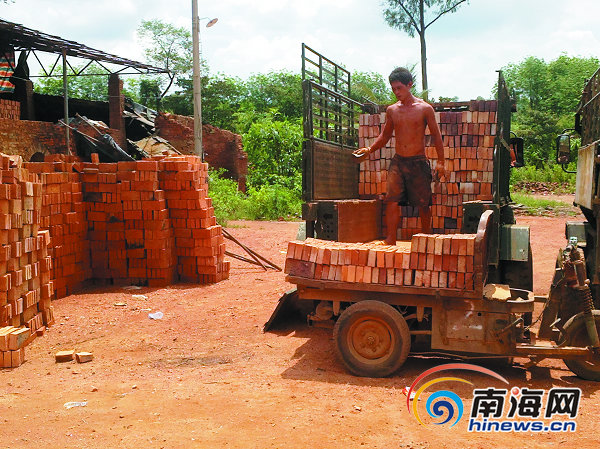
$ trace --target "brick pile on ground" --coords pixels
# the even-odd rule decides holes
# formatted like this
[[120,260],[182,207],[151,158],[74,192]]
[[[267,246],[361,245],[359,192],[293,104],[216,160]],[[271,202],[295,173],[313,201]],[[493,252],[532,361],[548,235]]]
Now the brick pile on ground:
[[[128,274],[128,264],[126,251],[125,228],[123,216],[123,205],[121,195],[121,185],[117,177],[117,164],[84,163],[81,175],[84,194],[84,200],[86,211],[86,219],[90,244],[90,256],[92,275],[94,280],[100,283],[118,284],[127,282]],[[101,173],[99,168],[103,166]]]
[[159,175],[160,183],[165,192],[169,211],[169,215],[175,238],[175,252],[178,258],[177,265],[178,279],[184,282],[215,283],[228,278],[230,265],[228,261],[224,261],[225,251],[225,244],[221,226],[217,225],[211,200],[207,194],[208,186],[207,182],[208,170],[208,165],[195,156],[172,156],[159,161],[160,166]]
[[86,279],[91,278],[89,242],[87,238],[86,206],[83,200],[82,184],[80,174],[82,167],[81,162],[75,156],[53,155],[47,155],[44,162],[31,162],[22,164],[29,172],[38,174],[42,187],[41,228],[50,231],[51,242],[48,251],[52,259],[52,268],[50,274],[54,287],[54,297],[58,298],[66,296],[80,289]]
[[84,163],[82,177],[85,193],[84,198],[88,207],[88,221],[94,279],[113,284],[130,283],[153,286],[165,286],[176,280],[198,283],[213,283],[228,278],[229,263],[224,261],[225,247],[221,226],[217,225],[211,201],[207,196],[207,166],[194,156],[178,156],[112,164],[102,164]]
[[[432,181],[433,200],[432,211],[432,225],[434,233],[456,233],[462,226],[462,204],[467,201],[481,200],[488,201],[492,199],[493,164],[493,151],[496,132],[496,101],[470,101],[469,110],[454,112],[436,112],[436,120],[439,124],[444,144],[447,175],[445,182]],[[359,178],[359,197],[365,199],[382,197],[386,190],[387,172],[390,162],[395,154],[395,140],[393,136],[385,147],[372,153],[367,160],[361,163]],[[385,124],[386,114],[361,115],[359,125],[359,146],[367,146],[372,144]],[[417,209],[409,206],[402,206],[398,237],[403,240],[409,239],[413,234],[420,232],[420,225]],[[437,164],[437,153],[427,128],[426,143],[426,153],[434,170]]]
[[2,367],[17,367],[24,361],[24,347],[38,335],[43,334],[45,327],[51,325],[54,319],[51,298],[53,291],[53,284],[50,278],[51,258],[48,254],[48,245],[50,241],[50,234],[48,230],[41,230],[42,186],[37,176],[22,167],[22,159],[18,156],[11,157],[0,155],[1,176],[0,191],[0,362]]
[[19,156],[0,156],[0,367],[18,367],[24,360],[24,347],[53,322],[52,296],[61,297],[70,294],[87,280],[95,280],[102,283],[165,286],[177,280],[198,283],[213,283],[228,278],[230,263],[224,261],[225,247],[221,225],[217,225],[211,200],[207,195],[207,165],[194,156],[170,157],[119,163],[82,163],[76,157],[53,155],[47,157],[45,162],[23,164]]
[[[140,161],[109,163],[84,163],[82,176],[87,212],[88,234],[91,247],[91,260],[94,279],[102,283],[117,284],[147,284],[151,286],[164,286],[172,282],[175,265],[169,256],[172,251],[172,237],[164,191],[159,189],[157,161],[144,160]],[[161,259],[167,262],[161,264]]]
[[410,242],[400,242],[394,246],[375,243],[344,243],[309,238],[304,241],[293,241],[288,244],[285,272],[291,275],[312,279],[358,283],[419,287],[452,288],[463,290],[474,290],[473,276],[474,270],[475,234],[434,235],[415,234]]
[[128,273],[131,281],[147,279],[148,285],[154,287],[165,286],[176,280],[176,270],[177,260],[175,256],[173,231],[169,218],[169,214],[165,192],[159,185],[159,161],[144,160],[135,162],[119,163],[118,174],[122,179],[123,190],[122,194],[125,225],[125,236],[129,269]]

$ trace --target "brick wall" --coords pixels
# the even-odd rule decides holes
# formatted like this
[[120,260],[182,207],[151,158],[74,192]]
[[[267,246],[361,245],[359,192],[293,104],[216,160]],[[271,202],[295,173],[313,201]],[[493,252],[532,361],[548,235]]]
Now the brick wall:
[[[225,168],[227,175],[238,182],[238,188],[245,192],[248,163],[246,154],[243,150],[241,136],[226,130],[220,129],[211,125],[203,124],[203,146],[205,154],[205,161],[213,168]],[[174,114],[159,114],[155,121],[155,125],[159,132],[159,136],[169,141],[176,149],[185,154],[194,154],[193,118]]]
[[[45,154],[50,154],[59,152],[64,154],[65,146],[65,135],[63,127],[47,122],[4,119],[0,118],[0,142],[2,143],[0,149],[3,153],[13,155],[20,155],[26,161],[30,160],[31,156],[38,152]],[[74,148],[73,139],[71,139],[71,147]]]
[[3,99],[0,99],[0,118],[2,119],[19,120],[20,116],[20,102]]
[[[35,121],[16,120],[0,118],[0,141],[2,145],[0,149],[3,153],[11,155],[20,155],[25,161],[29,161],[32,155],[39,152],[45,155],[52,154],[64,154],[66,146],[64,128],[59,125],[47,122]],[[98,140],[98,133],[84,122],[76,125],[79,131]],[[102,128],[101,132],[109,134],[118,142],[122,140],[122,135],[120,130],[108,128]],[[70,144],[72,154],[76,151],[74,134],[71,130],[70,137]]]

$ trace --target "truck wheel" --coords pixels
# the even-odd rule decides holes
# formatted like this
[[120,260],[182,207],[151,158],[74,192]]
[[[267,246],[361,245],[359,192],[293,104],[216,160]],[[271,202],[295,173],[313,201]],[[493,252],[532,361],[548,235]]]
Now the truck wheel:
[[[561,340],[566,340],[566,346],[585,347],[590,344],[583,313],[579,313],[568,320],[564,326],[566,337]],[[583,379],[594,381],[600,381],[600,355],[593,360],[564,359],[564,362],[571,371]],[[600,310],[593,310],[594,319],[600,335]]]
[[383,377],[391,375],[404,363],[410,351],[410,333],[404,317],[393,307],[383,302],[371,300],[365,300],[352,305],[345,310],[338,319],[334,328],[334,338],[338,355],[347,369],[354,375],[366,377]]

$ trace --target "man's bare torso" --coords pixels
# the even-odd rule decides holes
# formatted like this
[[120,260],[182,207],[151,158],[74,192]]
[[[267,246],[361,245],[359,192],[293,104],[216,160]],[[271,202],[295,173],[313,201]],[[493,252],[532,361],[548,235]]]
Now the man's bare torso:
[[395,149],[397,154],[401,156],[406,157],[421,155],[425,155],[425,128],[427,125],[427,115],[428,109],[432,107],[421,99],[416,98],[409,104],[402,104],[400,101],[387,108],[387,118],[392,120],[394,129],[395,139]]

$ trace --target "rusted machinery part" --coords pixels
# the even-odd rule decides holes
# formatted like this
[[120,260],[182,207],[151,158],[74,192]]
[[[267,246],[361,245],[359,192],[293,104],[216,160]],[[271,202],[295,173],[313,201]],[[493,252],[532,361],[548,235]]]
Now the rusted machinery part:
[[409,329],[405,320],[398,310],[388,304],[379,301],[365,300],[354,304],[345,309],[337,321],[334,328],[334,339],[339,357],[347,369],[354,375],[369,377],[386,377],[398,370],[406,360],[410,351],[411,338]]
[[269,319],[263,327],[263,332],[284,328],[292,323],[306,323],[306,318],[309,313],[313,311],[314,307],[313,301],[307,300],[299,300],[296,288],[295,288],[283,294]]
[[[590,344],[584,313],[579,313],[567,321],[564,326],[565,335],[561,339],[560,344],[565,344],[574,347],[586,347]],[[595,358],[591,360],[565,359],[564,362],[571,371],[583,379],[594,381],[600,381],[600,355],[597,351]],[[593,310],[592,312],[598,332],[600,332],[600,310]]]

